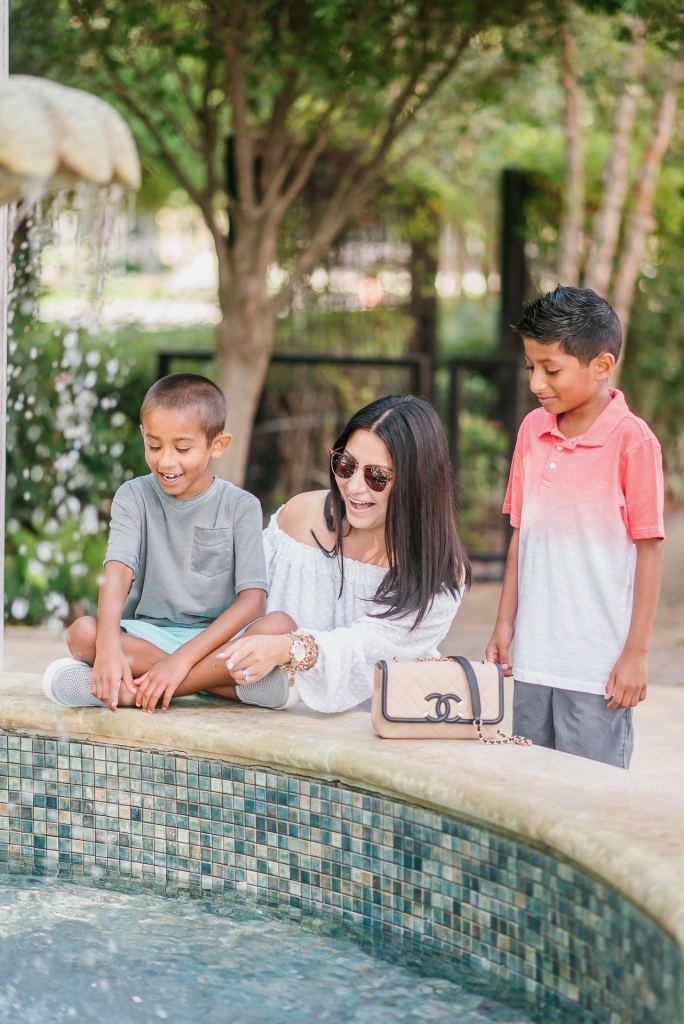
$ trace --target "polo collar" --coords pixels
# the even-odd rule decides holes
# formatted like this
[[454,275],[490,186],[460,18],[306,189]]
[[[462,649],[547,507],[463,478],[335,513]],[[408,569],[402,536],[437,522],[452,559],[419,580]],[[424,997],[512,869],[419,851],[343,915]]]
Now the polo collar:
[[581,446],[586,447],[600,447],[605,443],[618,425],[629,413],[629,409],[621,391],[617,389],[610,389],[611,400],[594,422],[586,433],[576,438],[567,439],[558,426],[556,414],[544,412],[542,421],[538,436],[549,434],[562,440],[569,447]]

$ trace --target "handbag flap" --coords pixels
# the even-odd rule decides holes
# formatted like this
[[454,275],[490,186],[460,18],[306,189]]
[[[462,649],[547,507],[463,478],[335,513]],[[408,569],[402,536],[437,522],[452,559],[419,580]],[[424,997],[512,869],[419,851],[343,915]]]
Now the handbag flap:
[[389,722],[473,724],[474,718],[471,688],[463,662],[471,669],[480,699],[480,717],[483,725],[494,725],[502,722],[504,711],[503,671],[497,663],[472,663],[461,660],[449,660],[394,662],[379,661],[376,667],[380,673],[380,688],[382,715]]

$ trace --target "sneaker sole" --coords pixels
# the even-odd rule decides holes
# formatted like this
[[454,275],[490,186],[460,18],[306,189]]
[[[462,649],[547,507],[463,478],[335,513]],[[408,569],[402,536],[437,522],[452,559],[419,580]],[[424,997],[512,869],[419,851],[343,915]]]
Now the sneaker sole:
[[105,707],[105,703],[93,696],[90,688],[91,684],[92,670],[91,666],[71,658],[63,658],[53,662],[48,666],[44,674],[42,684],[45,695],[56,704],[69,707]]
[[279,710],[283,710],[293,706],[300,700],[296,686],[290,687],[287,676],[279,668],[275,668],[264,678],[254,683],[247,685],[236,685],[236,691],[239,701],[245,704]]

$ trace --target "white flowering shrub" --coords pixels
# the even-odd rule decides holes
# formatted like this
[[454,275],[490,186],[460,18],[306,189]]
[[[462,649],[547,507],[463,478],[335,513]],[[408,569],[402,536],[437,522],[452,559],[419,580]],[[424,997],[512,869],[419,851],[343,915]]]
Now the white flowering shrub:
[[62,624],[83,613],[94,613],[107,536],[108,514],[113,493],[124,480],[146,471],[137,424],[139,401],[149,381],[131,381],[131,364],[114,355],[109,341],[99,341],[84,332],[42,324],[18,314],[13,320],[9,345],[8,402],[5,617],[9,622]]

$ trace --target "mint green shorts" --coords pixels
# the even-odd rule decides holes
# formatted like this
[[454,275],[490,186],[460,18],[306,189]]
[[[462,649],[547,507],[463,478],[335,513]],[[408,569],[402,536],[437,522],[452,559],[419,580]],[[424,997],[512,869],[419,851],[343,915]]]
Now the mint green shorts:
[[[131,636],[142,639],[150,643],[167,654],[172,654],[183,645],[203,632],[206,627],[196,627],[179,625],[167,626],[159,626],[143,620],[121,620],[121,629]],[[243,634],[248,627],[247,625],[230,639],[235,639]]]

